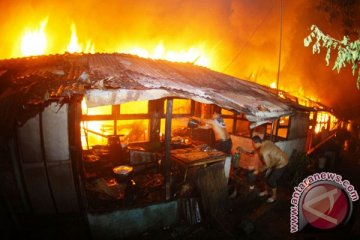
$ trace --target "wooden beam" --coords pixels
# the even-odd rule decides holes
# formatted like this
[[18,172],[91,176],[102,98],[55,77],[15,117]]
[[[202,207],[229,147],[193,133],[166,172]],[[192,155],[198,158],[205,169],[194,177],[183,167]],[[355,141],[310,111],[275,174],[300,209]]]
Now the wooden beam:
[[165,132],[165,159],[164,163],[165,183],[165,192],[166,200],[170,200],[170,164],[171,158],[170,160],[171,140],[171,129],[172,117],[173,103],[173,99],[171,98],[172,99],[167,99],[166,111]]

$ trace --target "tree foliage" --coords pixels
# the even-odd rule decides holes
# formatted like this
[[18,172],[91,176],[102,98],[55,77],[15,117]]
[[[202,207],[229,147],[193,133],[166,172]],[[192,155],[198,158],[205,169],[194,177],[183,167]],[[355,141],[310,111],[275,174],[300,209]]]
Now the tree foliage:
[[357,79],[356,83],[357,89],[360,89],[360,70],[358,67],[360,56],[360,39],[351,42],[348,36],[344,36],[342,40],[338,40],[333,38],[328,35],[324,34],[317,26],[313,25],[311,28],[311,32],[304,40],[304,46],[307,47],[312,46],[312,50],[313,54],[319,54],[321,49],[324,48],[326,51],[325,61],[327,66],[329,66],[332,51],[337,52],[337,56],[333,66],[332,70],[335,70],[339,73],[341,69],[346,67],[348,63],[351,67],[353,76],[357,75]]

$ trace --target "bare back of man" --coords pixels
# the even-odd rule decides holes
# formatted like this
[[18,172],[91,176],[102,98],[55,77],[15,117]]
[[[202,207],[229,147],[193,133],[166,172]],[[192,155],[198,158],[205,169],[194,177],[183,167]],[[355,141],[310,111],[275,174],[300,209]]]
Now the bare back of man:
[[210,126],[212,129],[214,134],[215,140],[215,148],[228,154],[231,154],[232,144],[231,139],[228,133],[224,122],[222,118],[220,113],[216,112],[214,112],[212,118],[210,119],[206,119],[194,118],[196,119],[203,123]]
[[208,124],[211,125],[212,128],[214,133],[215,139],[216,140],[225,140],[229,139],[229,135],[226,129],[226,127],[224,127],[217,123],[216,120],[212,119],[205,119],[207,120],[203,120]]

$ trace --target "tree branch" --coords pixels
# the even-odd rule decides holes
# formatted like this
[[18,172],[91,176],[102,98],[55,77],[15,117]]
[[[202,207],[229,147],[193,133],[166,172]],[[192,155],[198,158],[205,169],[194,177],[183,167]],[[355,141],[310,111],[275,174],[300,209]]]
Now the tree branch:
[[346,67],[348,63],[352,65],[352,74],[355,76],[357,73],[357,80],[356,84],[358,89],[360,89],[360,70],[356,71],[358,67],[360,56],[360,38],[353,42],[351,42],[348,36],[344,36],[342,40],[338,40],[330,36],[325,34],[316,26],[312,24],[310,33],[304,40],[304,46],[309,47],[312,43],[312,50],[313,54],[319,54],[321,49],[322,48],[326,48],[326,54],[325,59],[327,67],[330,63],[330,61],[332,50],[337,50],[337,56],[333,66],[332,70],[337,70],[338,74],[341,69]]

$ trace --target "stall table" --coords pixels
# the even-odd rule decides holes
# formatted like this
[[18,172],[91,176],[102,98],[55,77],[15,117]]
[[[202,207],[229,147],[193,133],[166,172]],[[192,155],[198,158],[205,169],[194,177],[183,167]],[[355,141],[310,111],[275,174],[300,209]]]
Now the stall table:
[[186,181],[188,170],[191,168],[200,166],[205,167],[211,164],[217,163],[224,162],[226,157],[226,154],[222,152],[215,149],[211,149],[206,151],[203,150],[199,147],[190,147],[192,148],[179,149],[171,150],[171,159],[172,163],[180,166],[185,169],[184,178],[184,182]]

